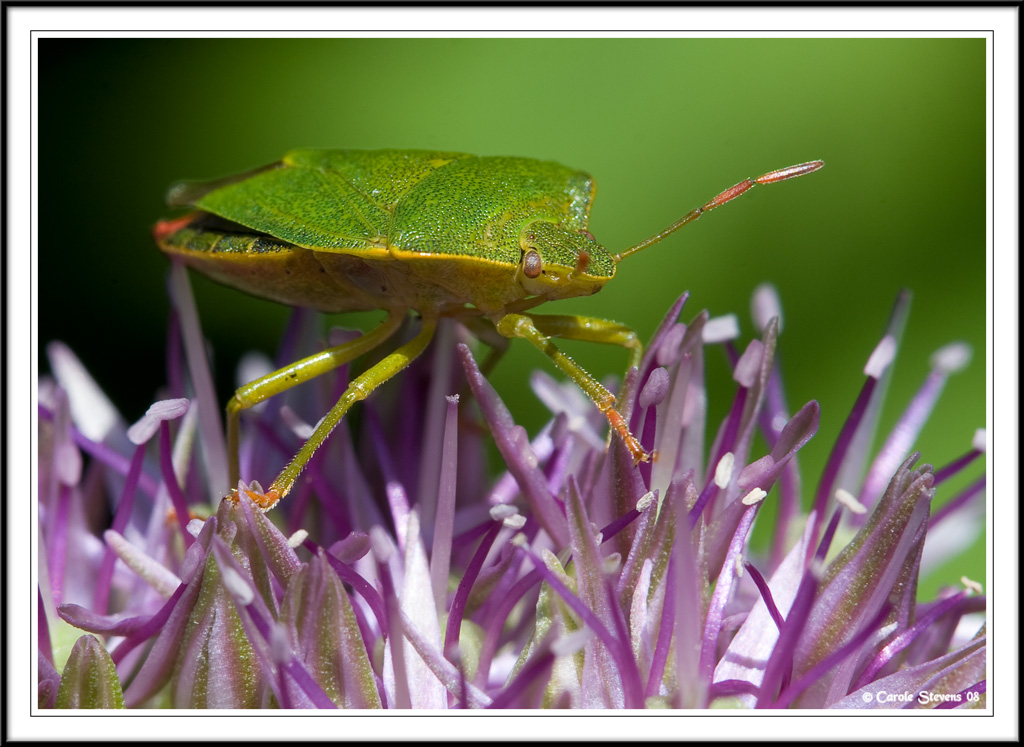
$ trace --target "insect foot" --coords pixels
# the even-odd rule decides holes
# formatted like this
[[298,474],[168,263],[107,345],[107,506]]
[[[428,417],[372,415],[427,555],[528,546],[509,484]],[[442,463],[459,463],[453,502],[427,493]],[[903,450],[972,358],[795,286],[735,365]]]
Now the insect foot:
[[240,479],[237,487],[223,498],[237,504],[240,495],[246,495],[260,511],[265,513],[274,507],[283,497],[278,490],[272,488],[264,493],[262,486],[254,479],[248,486]]
[[632,456],[634,465],[644,462],[652,462],[656,460],[657,456],[656,452],[646,452],[639,441],[628,429],[628,427],[619,412],[615,408],[610,408],[604,411],[609,422],[614,430],[619,432]]

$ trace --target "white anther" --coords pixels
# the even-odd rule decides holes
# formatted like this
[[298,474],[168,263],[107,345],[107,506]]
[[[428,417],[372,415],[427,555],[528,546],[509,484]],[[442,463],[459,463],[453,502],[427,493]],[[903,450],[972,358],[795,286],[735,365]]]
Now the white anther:
[[872,353],[864,369],[864,374],[878,380],[892,362],[895,356],[897,345],[895,338],[890,335],[886,335],[879,343]]
[[520,514],[513,514],[503,520],[503,526],[507,527],[514,530],[519,530],[524,526],[527,520],[526,517]]
[[781,433],[787,424],[789,420],[784,416],[780,414],[773,417],[771,424],[772,430],[776,433]]
[[782,328],[782,311],[781,304],[777,289],[771,283],[764,283],[756,288],[752,297],[751,310],[754,322],[758,330],[763,332],[773,317],[779,320],[778,325],[779,333]]
[[244,606],[249,605],[254,600],[255,596],[253,589],[234,569],[229,566],[221,568],[221,574],[224,585],[236,600]]
[[702,330],[702,341],[706,344],[711,344],[724,342],[738,338],[740,333],[738,320],[735,314],[728,314],[723,316],[713,318],[708,320],[705,324]]
[[965,342],[953,342],[939,349],[931,356],[930,363],[933,368],[938,369],[947,374],[956,373],[966,367],[972,357],[972,348]]
[[983,588],[980,583],[965,576],[961,576],[961,584],[967,589],[975,593],[979,594],[983,593]]
[[621,553],[616,552],[606,556],[603,560],[603,572],[607,575],[613,574],[620,568],[622,561]]
[[635,508],[638,512],[642,512],[648,508],[654,502],[657,497],[657,491],[649,491],[642,496],[637,502]]
[[723,489],[728,487],[734,467],[735,457],[732,452],[727,452],[720,460],[716,467],[714,481],[717,486]]
[[839,487],[835,492],[834,496],[837,502],[855,514],[861,515],[867,513],[868,508],[858,501],[856,497],[849,492]]
[[742,505],[750,506],[754,505],[762,501],[766,497],[767,492],[757,487],[755,487],[741,499]]
[[519,513],[518,508],[511,504],[499,504],[490,508],[489,513],[492,520],[497,521],[503,521]]

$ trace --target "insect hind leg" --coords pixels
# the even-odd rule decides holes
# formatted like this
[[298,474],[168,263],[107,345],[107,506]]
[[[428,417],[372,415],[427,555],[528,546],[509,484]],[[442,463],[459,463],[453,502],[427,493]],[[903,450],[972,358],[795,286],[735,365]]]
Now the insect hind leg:
[[335,369],[374,349],[385,342],[400,326],[406,315],[404,311],[391,311],[388,316],[378,327],[355,339],[302,359],[238,388],[226,407],[229,469],[229,486],[237,485],[239,477],[239,427],[241,412],[299,384]]
[[422,353],[433,337],[437,323],[435,319],[424,317],[420,331],[413,339],[382,359],[353,380],[334,406],[317,425],[312,434],[289,464],[281,472],[264,494],[255,494],[246,491],[258,506],[265,511],[271,508],[290,491],[302,470],[354,403],[364,399],[379,386],[407,367]]

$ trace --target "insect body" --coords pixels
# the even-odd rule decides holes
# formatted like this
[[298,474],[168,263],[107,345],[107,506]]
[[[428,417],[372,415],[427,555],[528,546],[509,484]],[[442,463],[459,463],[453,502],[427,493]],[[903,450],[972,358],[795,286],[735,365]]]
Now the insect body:
[[629,349],[631,366],[639,362],[641,346],[631,329],[615,322],[576,316],[535,315],[528,310],[546,301],[593,294],[613,277],[620,259],[660,241],[679,228],[756,185],[772,183],[815,171],[824,164],[815,161],[743,181],[643,242],[618,253],[609,252],[586,230],[595,187],[590,175],[554,163],[522,158],[480,157],[460,153],[402,150],[369,151],[301,150],[289,152],[280,162],[242,175],[211,182],[178,184],[168,192],[169,205],[195,207],[195,213],[158,223],[153,232],[160,248],[214,279],[257,296],[327,312],[383,309],[388,319],[361,337],[297,362],[239,389],[227,406],[231,482],[238,479],[238,424],[240,412],[298,383],[335,368],[379,346],[394,333],[411,310],[422,316],[418,335],[356,378],[298,453],[265,492],[244,491],[266,511],[290,490],[305,464],[350,407],[411,362],[427,346],[440,317],[488,319],[504,337],[524,337],[544,353],[596,403],[637,461],[650,459],[616,410],[614,396],[550,342],[551,336],[610,343]]

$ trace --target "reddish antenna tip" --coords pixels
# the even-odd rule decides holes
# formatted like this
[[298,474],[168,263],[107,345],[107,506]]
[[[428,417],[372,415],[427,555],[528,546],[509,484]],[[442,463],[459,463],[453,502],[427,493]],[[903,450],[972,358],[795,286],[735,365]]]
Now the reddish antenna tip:
[[702,206],[691,211],[662,231],[627,249],[612,255],[612,259],[617,263],[626,257],[659,242],[680,228],[696,220],[704,213],[728,203],[756,186],[770,184],[805,175],[821,169],[824,165],[824,161],[816,160],[769,172],[754,179],[746,179],[720,193]]
[[767,173],[759,177],[755,180],[758,184],[770,184],[788,179],[797,177],[812,173],[820,169],[824,166],[824,162],[820,160],[816,160],[782,169],[775,170]]

